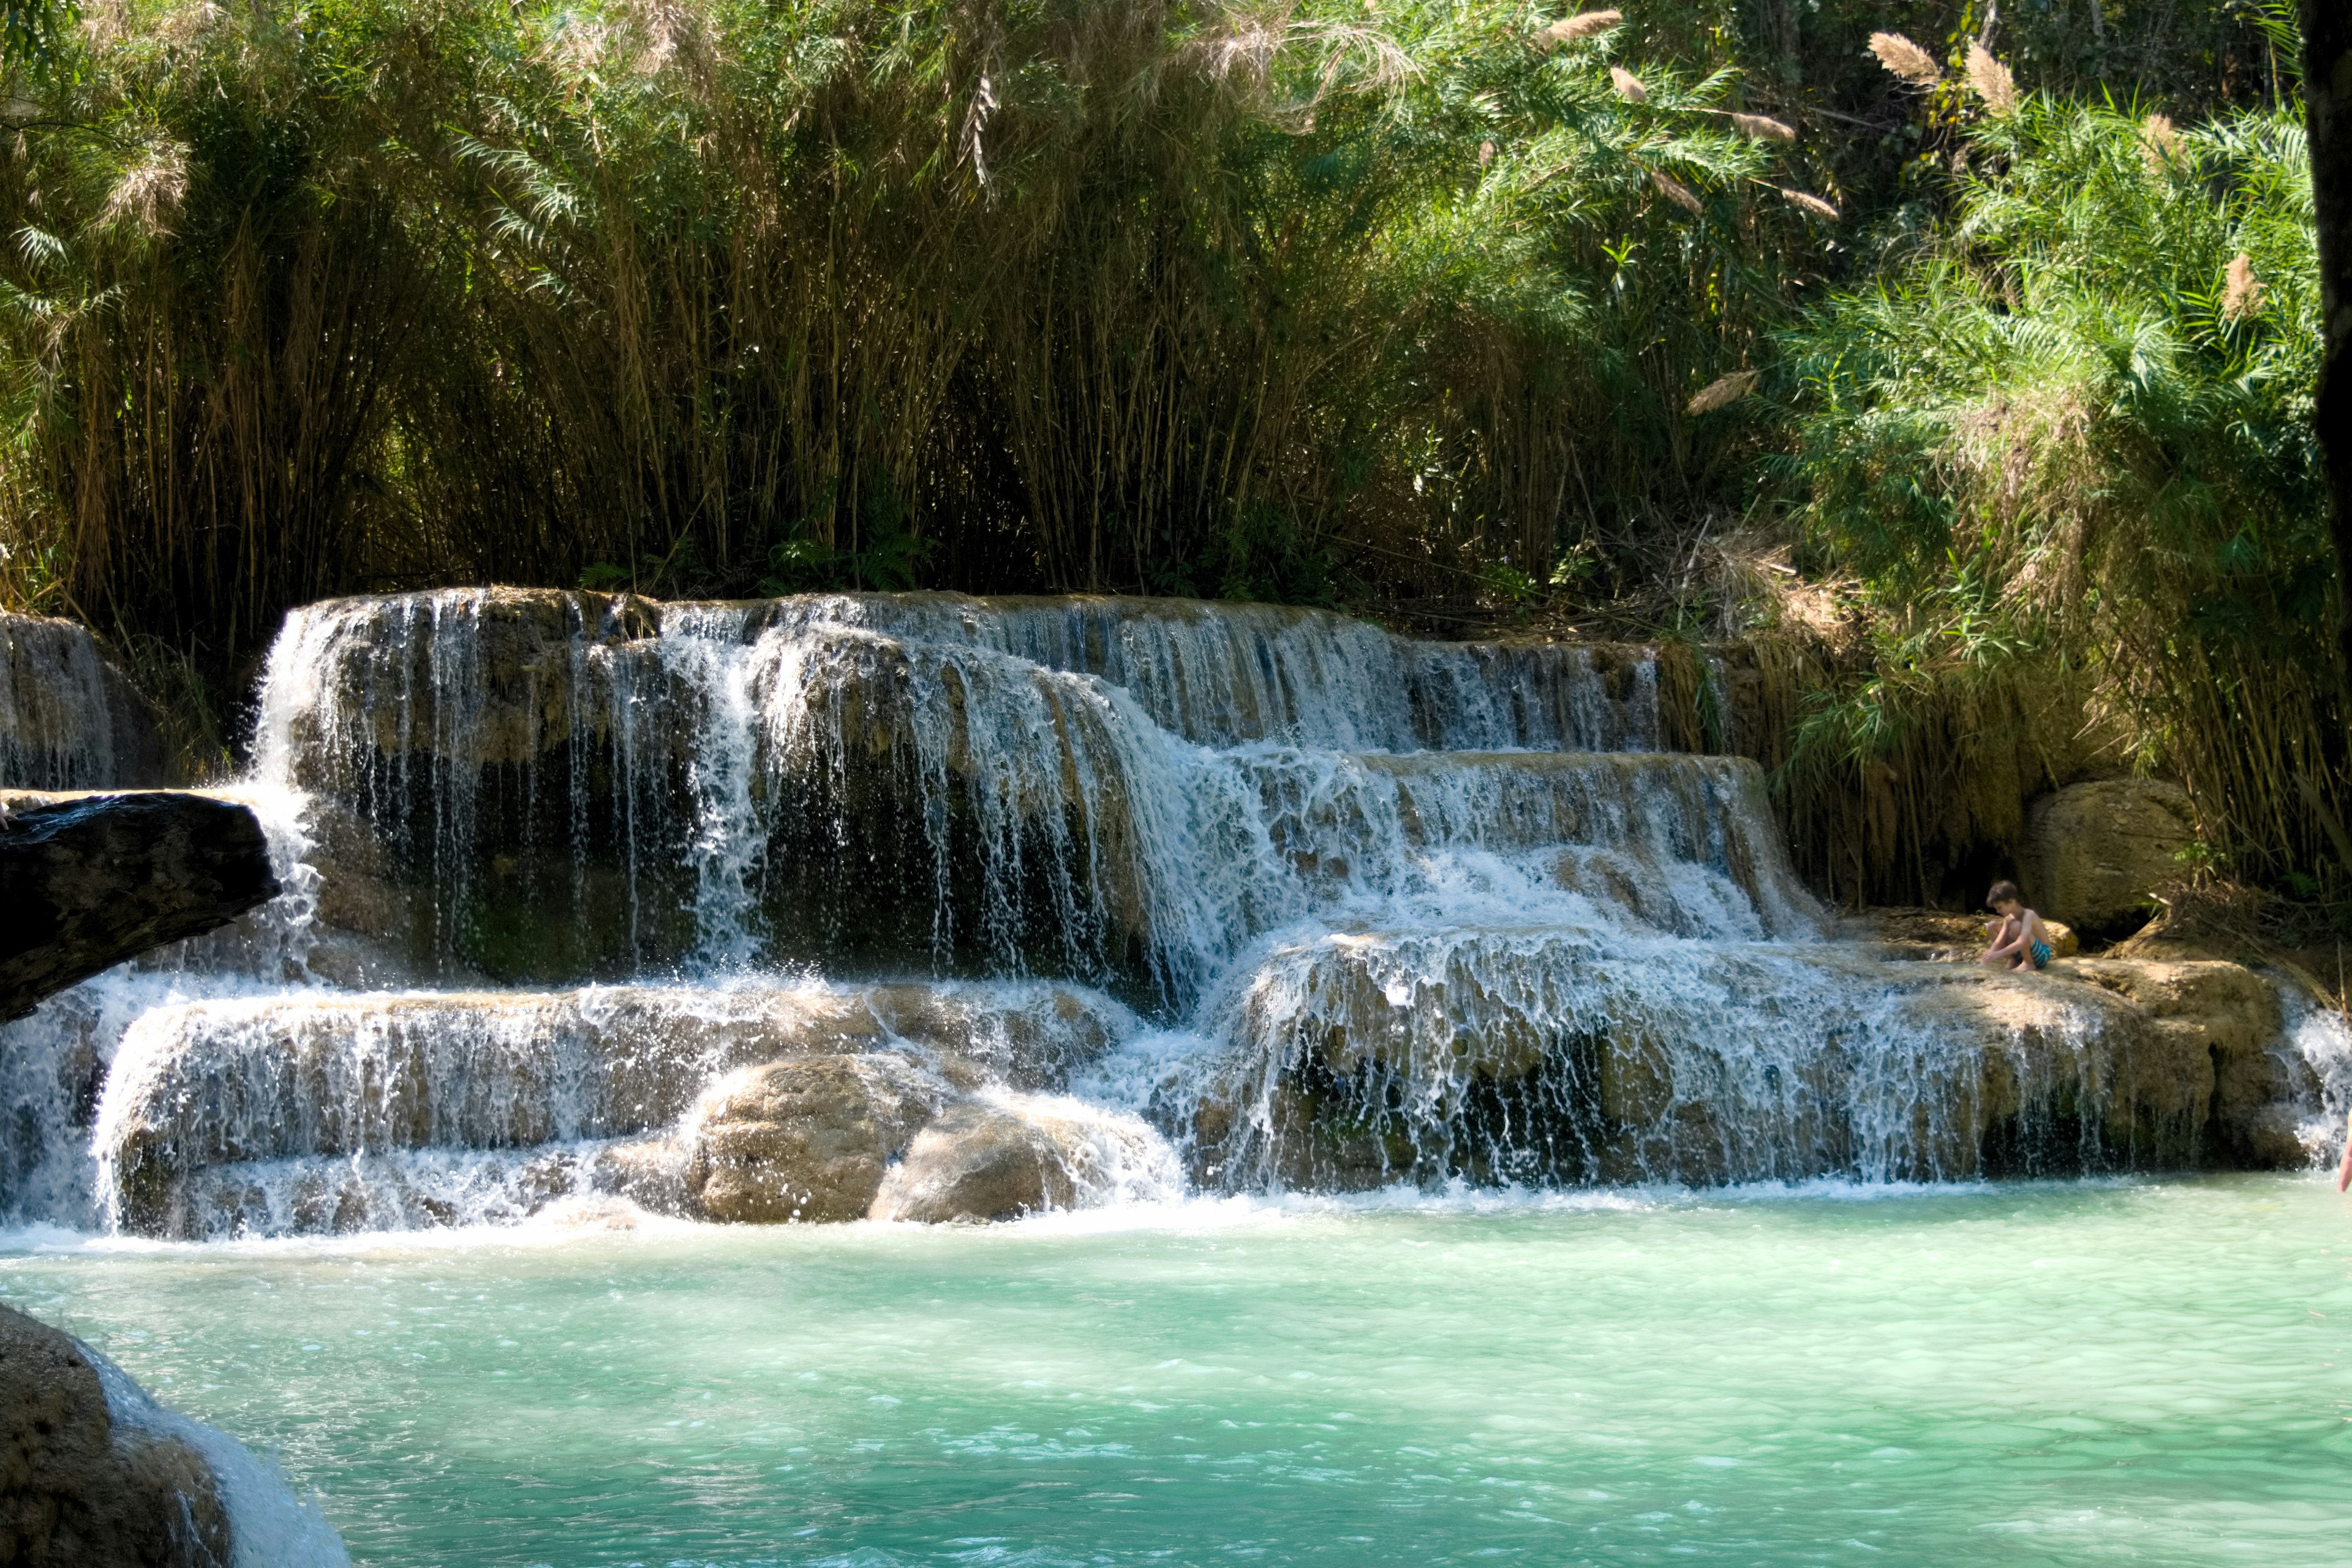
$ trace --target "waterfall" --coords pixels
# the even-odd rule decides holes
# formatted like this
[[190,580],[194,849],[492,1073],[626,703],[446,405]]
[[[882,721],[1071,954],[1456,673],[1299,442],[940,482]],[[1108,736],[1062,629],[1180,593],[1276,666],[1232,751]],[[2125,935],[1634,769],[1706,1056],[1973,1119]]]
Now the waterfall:
[[[315,605],[291,618],[264,681],[258,773],[316,798],[320,839],[363,843],[330,881],[371,889],[362,914],[391,940],[376,968],[384,976],[529,983],[750,969],[782,963],[897,966],[918,955],[938,974],[1059,973],[1180,1012],[1253,934],[1314,904],[1313,884],[1343,860],[1363,883],[1413,849],[1468,846],[1490,807],[1531,824],[1514,849],[1632,837],[1654,850],[1673,829],[1616,787],[1613,827],[1594,816],[1611,746],[1653,743],[1658,726],[1654,658],[1580,649],[1444,648],[1311,612],[1086,600],[998,603],[939,595],[825,596],[759,606],[664,606],[585,595],[466,591]],[[1772,861],[1770,889],[1749,888],[1782,922],[1803,902],[1751,804],[1737,853]],[[1702,763],[1652,757],[1654,781]],[[1720,805],[1704,807],[1705,832],[1725,831]]]
[[89,632],[75,623],[0,612],[0,788],[61,790],[103,787],[127,782],[118,756],[117,719],[126,700],[119,677],[111,678]]
[[100,1159],[98,1186],[114,1225],[142,1233],[188,1236],[367,1228],[513,1217],[592,1183],[595,1146],[677,1123],[709,1083],[745,1065],[800,1057],[889,1050],[912,1054],[952,1086],[1050,1090],[1133,1026],[1122,1008],[1066,989],[1034,984],[842,987],[814,982],[794,986],[592,988],[571,993],[306,993],[162,1005],[142,1013],[123,1037],[93,1136]]
[[[1063,1163],[1052,1202],[1124,1202],[1181,1183],[1232,1192],[1442,1183],[1699,1183],[1767,1179],[1939,1180],[2174,1165],[2205,1160],[2215,1094],[2303,1103],[2341,1087],[2325,1026],[2298,1015],[2292,1049],[2266,988],[2232,1003],[2263,1039],[2233,1057],[2129,988],[1902,963],[1840,940],[1796,879],[1752,762],[1666,751],[1657,650],[1611,645],[1433,644],[1318,611],[1160,601],[849,594],[705,605],[583,593],[468,589],[332,601],[292,613],[264,670],[248,798],[265,814],[289,895],[235,928],[63,998],[0,1033],[0,1084],[23,1135],[0,1175],[0,1215],[190,1237],[509,1221],[585,1193],[674,1202],[715,1084],[754,1106],[761,1070],[845,1054],[892,1065],[876,1079]],[[1732,729],[1720,659],[1696,659],[1704,731]]]

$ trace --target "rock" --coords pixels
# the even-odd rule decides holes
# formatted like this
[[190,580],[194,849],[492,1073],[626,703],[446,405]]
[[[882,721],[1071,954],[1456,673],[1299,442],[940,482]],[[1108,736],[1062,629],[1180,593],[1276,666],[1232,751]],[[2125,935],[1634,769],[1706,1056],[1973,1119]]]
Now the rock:
[[2116,779],[2073,784],[2042,797],[2030,808],[2021,870],[2028,900],[2040,911],[2096,936],[2124,935],[2145,922],[2153,889],[2182,874],[2177,854],[2196,839],[2195,819],[2187,793],[2177,784],[2157,780]]
[[2294,1135],[2294,1126],[2316,1110],[2316,1088],[2284,1047],[2282,1005],[2273,983],[2241,965],[2225,962],[2163,962],[2091,959],[2070,965],[2075,975],[2130,1000],[2148,1019],[2155,1038],[2210,1062],[2209,1154],[2226,1163],[2254,1168],[2294,1168],[2308,1163],[2310,1153]]
[[[503,984],[545,984],[641,973],[685,960],[704,935],[697,918],[698,779],[739,762],[761,783],[746,792],[764,850],[745,870],[747,941],[786,961],[880,966],[927,951],[964,973],[1000,971],[1055,955],[1065,973],[1152,994],[1156,911],[1130,809],[1121,733],[1085,684],[971,646],[900,640],[835,621],[813,634],[811,603],[667,606],[622,596],[496,588],[332,602],[295,612],[282,648],[306,673],[299,701],[265,702],[261,749],[289,783],[318,795],[310,833],[327,857],[318,916],[337,968],[387,976],[398,966],[443,984],[476,973]],[[722,665],[742,670],[755,714],[746,726],[714,712]],[[343,952],[352,936],[380,944],[389,963]],[[747,647],[772,635],[782,645],[753,658]]]
[[887,1169],[953,1093],[949,1085],[900,1052],[879,1052],[852,1057],[803,1058],[742,1069],[713,1086],[697,1108],[685,1138],[692,1151],[687,1186],[704,1218],[737,1223],[824,1222],[862,1218],[872,1206]]
[[689,1181],[693,1172],[693,1151],[674,1137],[665,1136],[610,1145],[593,1156],[589,1178],[595,1192],[625,1199],[651,1213],[693,1218],[698,1207]]
[[[419,1148],[497,1150],[652,1132],[678,1123],[708,1086],[741,1068],[792,1058],[895,1051],[961,1094],[991,1083],[1054,1089],[1134,1026],[1125,1012],[1099,996],[1040,983],[906,983],[868,987],[814,984],[766,988],[602,987],[572,992],[285,995],[205,1001],[149,1010],[123,1036],[93,1133],[111,1185],[104,1196],[125,1230],[181,1238],[228,1234],[255,1216],[244,1168],[251,1162],[378,1154]],[[611,1150],[596,1161],[595,1184],[668,1213],[692,1212],[680,1176]],[[294,1218],[341,1212],[350,1205],[299,1208]]]
[[115,1426],[99,1373],[87,1352],[68,1335],[0,1306],[0,1563],[14,1568],[226,1568],[233,1556],[229,1522],[215,1477],[204,1458],[186,1444]]
[[249,808],[200,794],[159,791],[37,799],[16,796],[0,832],[0,1020],[22,1016],[44,997],[155,946],[216,929],[279,892],[261,826]]
[[1075,1204],[1077,1193],[1069,1158],[1067,1131],[979,1102],[952,1105],[917,1134],[902,1160],[889,1168],[867,1213],[874,1219],[927,1222],[1003,1220]]
[[[1559,1183],[1771,1181],[1837,1173],[1906,1181],[2305,1163],[2291,1130],[2317,1111],[2317,1086],[2287,1047],[2272,983],[2236,964],[2059,958],[2042,973],[1982,968],[1980,918],[1916,913],[1873,925],[1882,942],[1800,951],[1645,949],[1626,961],[1596,943],[1500,931],[1475,936],[1346,934],[1275,952],[1244,994],[1226,1052],[1194,1081],[1171,1081],[1154,1114],[1190,1131],[1195,1179],[1205,1184],[1332,1189],[1443,1181]],[[1889,931],[1960,963],[1886,962]]]
[[0,613],[0,789],[56,790],[163,787],[175,783],[152,712],[126,679],[101,657],[88,628],[68,620]]
[[[1877,943],[1887,957],[1900,960],[1945,963],[1977,962],[1989,944],[1990,916],[1930,909],[1884,907],[1870,909],[1840,921],[1840,935]],[[2050,931],[2054,957],[2070,958],[2080,953],[2080,941],[2074,930],[2063,922],[2045,917],[2044,922]]]

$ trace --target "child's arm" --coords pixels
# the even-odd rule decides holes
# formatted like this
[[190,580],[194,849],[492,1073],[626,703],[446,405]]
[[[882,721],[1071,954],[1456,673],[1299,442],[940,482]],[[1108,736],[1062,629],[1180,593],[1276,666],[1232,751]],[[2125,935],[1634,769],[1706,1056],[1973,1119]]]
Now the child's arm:
[[2336,1186],[2339,1193],[2346,1191],[2348,1186],[2352,1186],[2352,1116],[2347,1116],[2347,1142],[2337,1176]]

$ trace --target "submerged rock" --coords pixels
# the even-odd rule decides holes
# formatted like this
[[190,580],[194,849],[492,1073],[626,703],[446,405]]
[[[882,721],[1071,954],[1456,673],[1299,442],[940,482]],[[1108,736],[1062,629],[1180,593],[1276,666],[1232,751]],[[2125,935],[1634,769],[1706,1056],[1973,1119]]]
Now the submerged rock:
[[2022,872],[2026,893],[2038,910],[2096,936],[2121,936],[2145,923],[2155,889],[2182,875],[2177,856],[2198,837],[2189,796],[2179,785],[2160,780],[2115,779],[2073,784],[2041,798],[2029,810]]
[[112,1418],[101,1377],[88,1352],[69,1336],[6,1307],[0,1307],[0,1563],[14,1568],[226,1568],[232,1557],[230,1523],[215,1475],[204,1457],[184,1442],[121,1427]]
[[22,1016],[43,997],[154,947],[218,928],[279,892],[262,826],[248,807],[201,794],[160,791],[58,796],[10,795],[0,828],[0,1020]]
[[692,1150],[686,1187],[703,1217],[724,1223],[828,1222],[862,1218],[872,1205],[887,1169],[951,1093],[945,1082],[898,1053],[880,1052],[858,1056],[802,1058],[742,1069],[709,1090],[682,1138]]

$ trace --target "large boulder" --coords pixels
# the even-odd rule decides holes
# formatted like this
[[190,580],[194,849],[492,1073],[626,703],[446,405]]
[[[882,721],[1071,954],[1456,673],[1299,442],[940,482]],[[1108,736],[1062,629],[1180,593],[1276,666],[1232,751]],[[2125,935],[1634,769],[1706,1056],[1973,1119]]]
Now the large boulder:
[[89,1352],[64,1332],[0,1306],[0,1563],[12,1568],[226,1568],[232,1558],[230,1526],[215,1479],[203,1457],[184,1443],[117,1426],[110,1413],[100,1376]]
[[[2119,1026],[2133,1048],[2120,1059],[2143,1103],[2168,1100],[2175,1119],[2194,1114],[2204,1122],[2196,1156],[2200,1163],[2241,1168],[2298,1168],[2313,1157],[2300,1132],[2321,1110],[2320,1089],[2312,1069],[2289,1042],[2279,986],[2286,982],[2188,948],[2129,944],[2114,955],[2077,959],[2070,934],[2057,943],[2060,961],[2028,988],[2006,987],[2003,994],[2060,1002],[2083,1011],[2086,986],[2108,1028]],[[1971,965],[1983,948],[1981,918],[1929,910],[1884,908],[1848,919],[1844,933],[1873,942],[1890,958]],[[2112,1016],[2109,1003],[2122,1003],[2125,1013]]]
[[953,1095],[947,1083],[899,1052],[878,1052],[856,1056],[803,1058],[743,1069],[715,1085],[697,1109],[685,1139],[692,1150],[685,1185],[700,1215],[721,1223],[825,1222],[862,1218],[872,1205],[889,1163],[905,1152],[918,1132]]
[[2251,1168],[2296,1168],[2312,1157],[2296,1130],[2318,1110],[2318,1090],[2307,1067],[2284,1044],[2282,1002],[2273,983],[2238,963],[2216,961],[2173,962],[2091,959],[2069,966],[2074,974],[2129,1000],[2145,1017],[2152,1038],[2210,1064],[2207,1154],[2218,1163]]
[[72,796],[7,796],[0,829],[0,1020],[22,1016],[46,996],[149,949],[218,928],[279,892],[261,825],[248,807],[201,794],[158,791]]
[[2126,934],[2146,922],[2154,889],[2181,875],[2178,855],[2196,839],[2195,818],[2189,796],[2179,785],[2159,780],[2112,779],[2073,784],[2043,796],[2030,808],[2021,871],[2029,900],[2040,911],[2096,937]]
[[1078,1188],[1072,1169],[1071,1130],[973,1100],[950,1107],[917,1134],[902,1158],[888,1170],[868,1210],[869,1218],[925,1222],[1002,1220],[1074,1205]]

